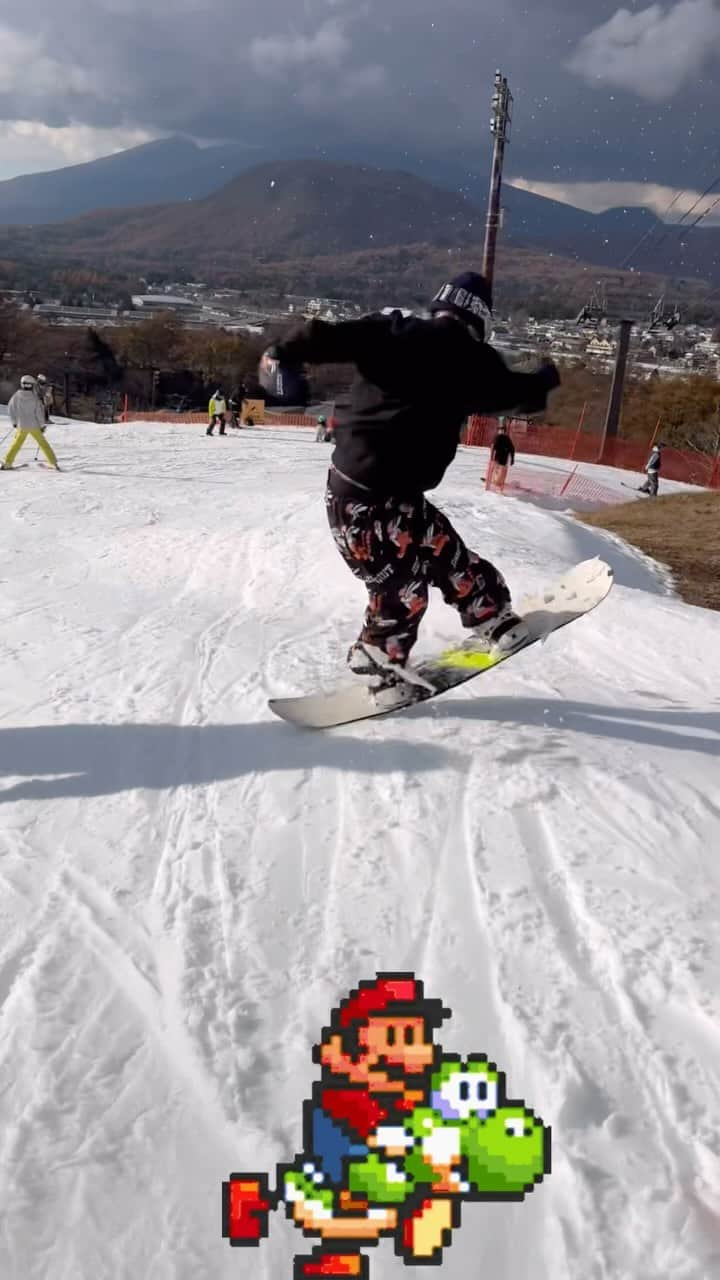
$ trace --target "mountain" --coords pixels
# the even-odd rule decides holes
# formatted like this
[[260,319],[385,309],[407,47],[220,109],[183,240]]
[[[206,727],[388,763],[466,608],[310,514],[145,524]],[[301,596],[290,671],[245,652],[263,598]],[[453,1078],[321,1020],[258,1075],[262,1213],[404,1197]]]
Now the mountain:
[[[485,208],[462,191],[452,191],[405,172],[307,159],[257,165],[204,198],[186,197],[181,201],[139,208],[106,209],[46,228],[0,230],[0,239],[29,245],[42,239],[47,249],[96,256],[106,253],[149,255],[159,251],[170,256],[181,253],[190,261],[240,252],[285,259],[311,255],[346,253],[364,249],[425,243],[437,246],[476,244],[484,238]],[[623,229],[619,214],[598,216],[507,186],[504,199],[507,235],[518,244],[550,246],[569,252],[580,238],[600,244]],[[179,143],[175,152],[176,173],[181,170],[186,144]],[[631,229],[635,235],[651,216],[643,212]],[[159,150],[167,176],[171,148]],[[135,161],[152,159],[152,145]],[[171,186],[166,176],[164,191]]]
[[[327,292],[335,292],[362,273],[358,260],[339,272],[339,258],[393,253],[394,269],[388,285],[412,275],[413,264],[441,250],[459,262],[464,249],[475,264],[480,259],[485,220],[478,179],[464,191],[452,191],[405,172],[305,158],[255,165],[210,195],[147,207],[103,210],[64,222],[38,227],[0,227],[0,269],[8,281],[15,265],[41,264],[48,276],[61,267],[135,279],[163,272],[177,279],[185,272],[213,281],[258,287],[260,279],[286,293],[289,279],[302,292],[299,264],[314,260],[313,276]],[[646,209],[612,210],[597,216],[507,185],[504,198],[503,252],[525,249],[545,255],[545,276],[567,274],[568,261],[580,267],[587,281],[610,270],[617,271],[627,255],[650,230],[637,265],[665,276],[673,273],[720,282],[720,230],[695,230],[685,246]],[[188,151],[181,142],[175,152],[176,180]],[[163,145],[159,152],[168,173],[170,150]],[[418,288],[425,279],[425,272],[417,272]]]
[[[111,156],[49,172],[23,176],[0,182],[0,226],[29,226],[56,223],[99,210],[132,209],[174,202],[202,200],[225,187],[232,179],[263,164],[285,165],[309,159],[305,155],[281,154],[272,158],[239,143],[202,148],[190,140],[175,137],[142,145]],[[437,187],[465,197],[485,211],[489,175],[480,164],[469,166],[465,156],[426,156],[354,147],[341,156],[323,151],[307,162],[322,165],[341,165],[372,172],[400,171]],[[532,241],[589,233],[597,219],[575,208],[505,185],[503,202],[509,234]],[[646,210],[623,210],[600,216],[612,230],[635,225],[638,237],[655,217]]]
[[409,174],[308,160],[259,165],[203,199],[125,210],[105,210],[42,228],[0,228],[0,251],[35,246],[51,257],[61,252],[96,259],[107,254],[149,258],[158,253],[171,258],[181,254],[189,263],[240,254],[286,259],[315,254],[330,254],[402,244],[432,243],[450,245],[482,239],[483,211],[461,194],[437,188]]
[[136,147],[111,156],[49,172],[23,176],[0,182],[0,225],[26,225],[54,223],[101,208],[125,208],[147,204],[203,198],[219,188],[243,169],[257,163],[258,156],[250,149],[237,144],[202,149],[190,140],[171,138]]
[[[481,240],[477,224],[484,221],[488,182],[481,153],[473,157],[458,153],[421,155],[353,146],[341,156],[318,144],[315,156],[307,159],[287,148],[271,157],[266,150],[238,143],[203,148],[176,136],[84,164],[0,182],[0,228],[56,225],[94,211],[128,211],[128,230],[140,261],[166,241],[169,254],[176,239],[181,252],[185,226],[191,233],[190,252],[199,251],[208,271],[229,246],[233,252],[263,252],[262,219],[271,214],[264,245],[280,254],[348,251],[362,247],[361,211],[366,220],[365,245],[388,244],[395,226],[398,244],[419,240],[443,244],[451,234],[456,244]],[[664,226],[649,209],[639,208],[612,209],[598,216],[505,184],[503,241],[540,248],[616,270],[650,230],[632,264],[637,269],[720,281],[720,228],[699,227],[683,243],[679,231]],[[121,219],[83,229],[81,242],[89,235],[97,249],[120,236]],[[201,203],[199,215],[184,222],[175,212],[161,211],[157,205]],[[418,220],[403,215],[402,199],[419,202]],[[342,182],[361,204],[342,200]],[[276,179],[275,200],[261,185]],[[366,187],[377,182],[375,208]],[[15,249],[25,242],[8,232]],[[285,211],[279,209],[279,196],[286,194]],[[257,237],[252,235],[253,220],[259,217]],[[343,215],[351,232],[338,224]],[[294,200],[294,216],[287,212]]]

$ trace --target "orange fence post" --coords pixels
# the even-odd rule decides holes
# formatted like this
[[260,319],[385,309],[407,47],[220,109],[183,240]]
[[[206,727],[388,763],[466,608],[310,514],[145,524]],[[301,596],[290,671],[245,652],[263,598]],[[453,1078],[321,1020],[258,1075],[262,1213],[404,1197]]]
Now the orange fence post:
[[650,442],[649,449],[651,452],[654,445],[660,430],[661,426],[662,419],[658,418],[655,430],[652,437]]
[[578,441],[584,422],[588,406],[587,400],[583,405],[571,451],[570,460],[574,460]]
[[572,471],[569,473],[567,478],[561,489],[560,488],[559,496],[563,496],[569,486],[575,475],[578,469],[578,464],[576,464]]

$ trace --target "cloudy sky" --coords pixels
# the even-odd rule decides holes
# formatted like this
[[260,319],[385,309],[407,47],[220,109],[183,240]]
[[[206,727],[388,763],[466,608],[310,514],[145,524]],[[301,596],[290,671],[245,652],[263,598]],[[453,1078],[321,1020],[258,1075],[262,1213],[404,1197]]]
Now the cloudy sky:
[[80,161],[175,132],[206,140],[238,140],[257,148],[347,144],[436,157],[444,154],[476,166],[480,155],[489,156],[489,90],[496,65],[509,77],[516,103],[508,176],[529,188],[599,209],[619,201],[647,200],[660,210],[680,187],[699,193],[720,171],[716,135],[720,96],[720,0],[627,0],[622,8],[613,0],[180,0],[3,0],[0,16],[0,178]]

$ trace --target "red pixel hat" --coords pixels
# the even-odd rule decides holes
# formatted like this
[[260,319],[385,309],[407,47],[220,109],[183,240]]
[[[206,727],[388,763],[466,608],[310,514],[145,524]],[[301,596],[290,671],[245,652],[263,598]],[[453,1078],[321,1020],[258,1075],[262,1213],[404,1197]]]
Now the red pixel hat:
[[370,1017],[383,1015],[392,1016],[421,1017],[432,1023],[438,1025],[442,1018],[450,1015],[450,1011],[442,1008],[441,1001],[425,997],[422,981],[409,974],[379,974],[376,979],[359,983],[358,989],[350,994],[347,1001],[341,1005],[339,1012],[339,1026],[343,1031],[356,1022],[366,1022]]

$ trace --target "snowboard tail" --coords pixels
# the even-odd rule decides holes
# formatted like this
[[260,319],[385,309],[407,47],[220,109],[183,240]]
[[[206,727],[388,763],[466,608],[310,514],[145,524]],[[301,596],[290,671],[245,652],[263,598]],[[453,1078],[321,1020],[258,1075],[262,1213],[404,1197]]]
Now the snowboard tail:
[[345,683],[332,690],[315,692],[304,696],[270,700],[269,705],[274,714],[301,727],[322,729],[334,727],[396,712],[429,700],[465,683],[505,662],[596,608],[607,596],[613,584],[613,570],[598,558],[577,565],[543,592],[525,600],[521,615],[528,628],[528,638],[523,644],[507,653],[490,653],[479,648],[473,636],[454,648],[448,649],[413,666],[413,672],[431,686],[426,688],[400,679],[396,684],[374,691],[358,679],[353,683]]

